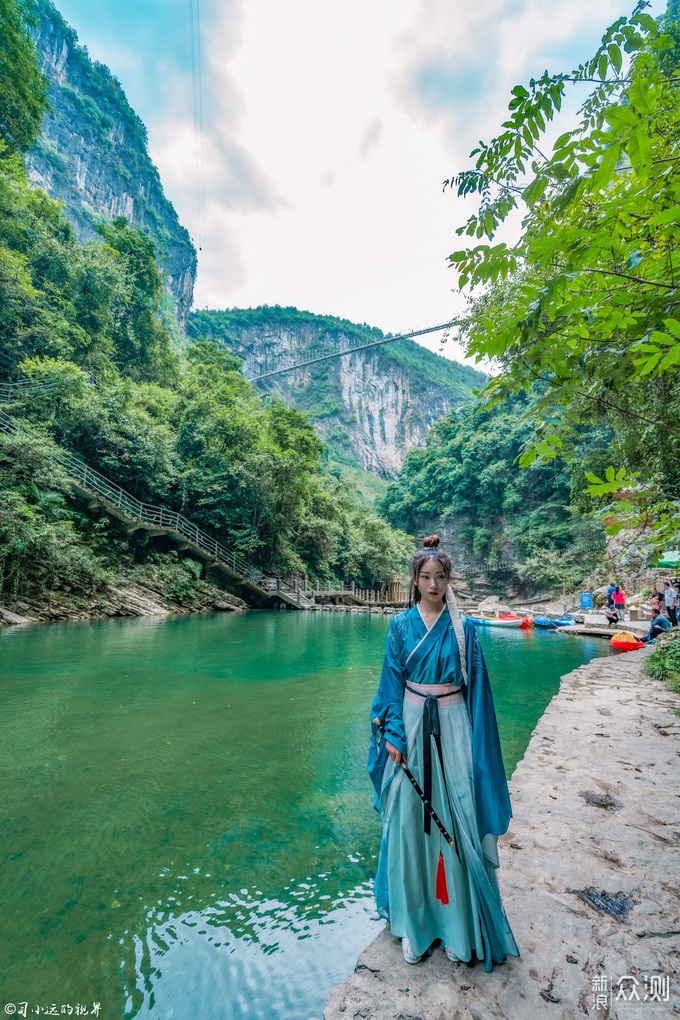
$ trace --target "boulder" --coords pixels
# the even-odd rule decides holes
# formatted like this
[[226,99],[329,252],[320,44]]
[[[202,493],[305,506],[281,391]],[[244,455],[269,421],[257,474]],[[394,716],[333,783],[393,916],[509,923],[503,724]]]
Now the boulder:
[[477,613],[482,614],[492,614],[497,616],[503,613],[512,613],[513,611],[509,605],[503,604],[497,596],[490,596],[478,604],[477,609]]

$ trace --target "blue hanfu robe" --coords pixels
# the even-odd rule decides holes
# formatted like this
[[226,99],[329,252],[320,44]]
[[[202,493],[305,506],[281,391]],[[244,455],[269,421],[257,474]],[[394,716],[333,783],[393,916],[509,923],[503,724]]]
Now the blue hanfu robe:
[[[372,735],[368,767],[376,793],[375,803],[384,825],[374,892],[379,913],[389,921],[393,935],[408,938],[414,953],[421,957],[438,939],[463,961],[481,960],[485,970],[519,953],[501,902],[497,879],[496,837],[506,831],[511,812],[491,691],[480,643],[473,623],[459,617],[451,592],[452,611],[445,607],[429,632],[417,606],[392,618],[378,693],[372,708]],[[406,691],[407,685],[417,690],[420,685],[456,685],[462,696],[442,698],[438,712],[442,753],[441,762],[431,735],[431,804],[455,842],[455,847],[442,840],[435,824],[425,833],[423,805],[401,768],[395,766],[387,754],[385,738],[401,752],[422,788],[424,767],[423,723],[425,700]],[[446,906],[435,895],[438,860],[442,852],[450,901]],[[461,658],[456,630],[465,641],[465,655]],[[379,737],[374,721],[377,717],[385,736]]]

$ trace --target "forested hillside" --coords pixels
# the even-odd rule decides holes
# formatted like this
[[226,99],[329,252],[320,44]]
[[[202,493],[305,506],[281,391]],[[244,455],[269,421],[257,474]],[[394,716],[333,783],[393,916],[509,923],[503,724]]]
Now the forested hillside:
[[[509,396],[501,406],[487,410],[479,400],[446,417],[431,429],[425,448],[411,451],[398,482],[390,487],[379,505],[393,524],[419,534],[439,530],[453,555],[456,571],[493,581],[502,589],[559,589],[565,581],[571,590],[578,585],[601,558],[605,535],[601,524],[583,516],[571,504],[572,478],[565,464],[534,464],[530,470],[520,470],[517,461],[532,434],[531,414],[541,394]],[[592,433],[583,439],[593,452],[600,440],[609,441],[609,436]]]
[[180,223],[176,211],[164,193],[159,174],[148,153],[146,127],[129,104],[119,81],[106,66],[91,59],[73,28],[69,26],[50,0],[33,0],[29,6],[33,17],[31,28],[36,44],[41,69],[46,77],[50,108],[42,118],[41,130],[26,155],[30,178],[60,201],[81,242],[95,237],[98,224],[122,215],[154,239],[166,289],[172,297],[179,322],[183,325],[191,305],[196,271],[196,253],[188,232]]
[[[443,357],[410,340],[403,340],[355,351],[341,359],[325,361],[262,381],[261,389],[278,394],[288,403],[309,414],[335,461],[372,471],[386,478],[396,479],[409,449],[424,444],[430,426],[454,407],[470,399],[474,389],[484,386],[485,376],[474,369]],[[381,330],[330,316],[317,315],[291,307],[267,307],[193,312],[188,323],[188,334],[197,337],[214,337],[244,360],[244,369],[250,376],[349,347],[375,343],[385,338]]]
[[[276,399],[261,399],[244,379],[237,360],[215,341],[190,341],[180,353],[162,311],[162,280],[151,239],[119,218],[98,227],[99,239],[80,244],[58,204],[29,184],[22,156],[39,132],[45,101],[34,51],[14,0],[2,0],[4,38],[22,58],[1,68],[13,84],[14,120],[0,123],[0,380],[32,379],[44,387],[4,405],[14,422],[26,424],[25,436],[0,436],[0,590],[10,595],[72,588],[97,595],[118,572],[166,572],[165,585],[190,589],[202,569],[197,562],[138,532],[128,536],[115,520],[76,495],[64,474],[53,468],[48,457],[57,446],[75,454],[141,500],[175,509],[268,572],[296,572],[323,580],[354,578],[363,585],[403,565],[410,543],[378,518],[347,483],[322,471],[322,444],[304,415]],[[28,71],[34,75],[33,106],[22,95]]]
[[[459,241],[449,260],[472,299],[465,326],[469,355],[495,359],[497,370],[487,390],[488,403],[499,405],[541,379],[545,385],[531,412],[532,432],[520,463],[566,459],[578,481],[578,503],[605,512],[613,534],[624,528],[637,545],[641,565],[680,538],[680,323],[678,223],[680,219],[680,28],[677,3],[673,0],[658,21],[639,2],[630,17],[620,17],[608,28],[594,57],[569,73],[545,74],[513,89],[507,118],[499,135],[470,153],[474,164],[446,181],[462,196],[477,195],[478,207],[458,229]],[[569,122],[551,145],[547,134],[549,122],[557,119],[568,87],[582,102],[577,123]],[[610,440],[592,451],[582,443],[583,428],[602,428]],[[523,219],[499,241],[497,232],[517,212]]]

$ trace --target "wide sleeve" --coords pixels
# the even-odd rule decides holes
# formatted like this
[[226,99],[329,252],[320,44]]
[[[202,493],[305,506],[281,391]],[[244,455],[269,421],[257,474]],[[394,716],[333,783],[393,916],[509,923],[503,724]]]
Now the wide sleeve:
[[394,617],[391,621],[378,691],[371,710],[371,731],[372,737],[369,750],[368,770],[377,794],[381,791],[383,771],[387,756],[386,741],[378,737],[376,724],[374,720],[378,718],[387,740],[406,757],[407,746],[403,715],[404,670],[402,663],[403,640],[401,636],[398,617]]
[[472,755],[478,824],[481,838],[490,833],[497,836],[505,832],[512,814],[501,750],[496,717],[488,674],[480,642],[474,625],[466,620],[466,652],[468,665],[469,683],[466,694],[472,729]]

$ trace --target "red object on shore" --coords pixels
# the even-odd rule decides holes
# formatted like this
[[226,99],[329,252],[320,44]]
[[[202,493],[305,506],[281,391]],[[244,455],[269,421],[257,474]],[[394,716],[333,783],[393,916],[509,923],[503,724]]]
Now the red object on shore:
[[515,614],[509,613],[499,613],[499,619],[517,620],[521,619],[520,629],[527,629],[534,625],[531,620],[527,617],[523,618]]
[[610,643],[612,647],[620,651],[629,651],[638,649],[644,647],[644,643],[639,640],[630,632],[623,631],[615,633],[611,639]]

